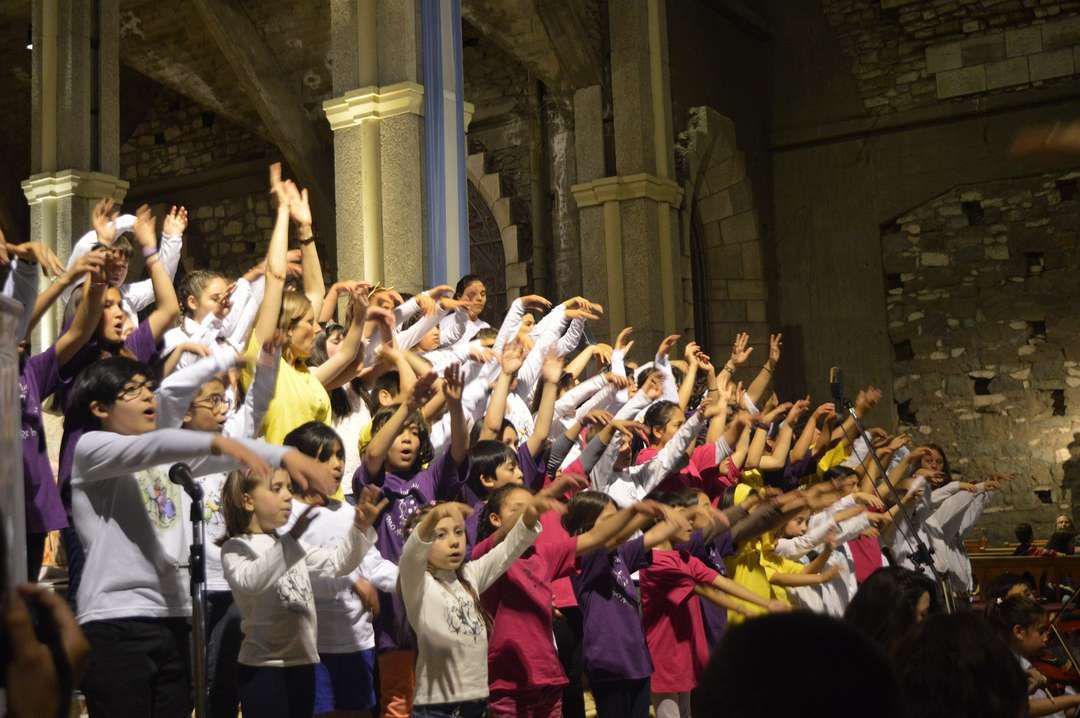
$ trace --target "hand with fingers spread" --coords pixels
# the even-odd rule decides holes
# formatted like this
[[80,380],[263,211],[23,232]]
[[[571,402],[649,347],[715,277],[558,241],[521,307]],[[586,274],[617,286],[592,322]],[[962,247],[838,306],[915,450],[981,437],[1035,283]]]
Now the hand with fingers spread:
[[38,264],[46,277],[60,277],[65,271],[63,264],[51,249],[39,242],[27,242],[16,245],[6,244],[6,249],[9,256],[17,257],[24,261]]
[[422,408],[435,394],[435,382],[438,377],[435,372],[428,372],[418,378],[411,388],[406,390],[404,400],[407,407],[410,411]]
[[549,484],[537,493],[537,497],[543,497],[557,499],[569,494],[575,493],[587,489],[589,485],[588,481],[584,478],[576,474],[564,472],[560,472],[560,474]]
[[809,410],[810,400],[809,394],[804,398],[793,403],[789,409],[785,420],[789,426],[793,426],[805,412]]
[[369,485],[364,487],[356,498],[354,525],[361,530],[365,531],[373,527],[381,513],[389,506],[389,500],[378,487]]
[[603,375],[606,382],[617,389],[624,389],[628,388],[630,384],[630,380],[626,377],[611,372],[607,372]]
[[112,198],[104,197],[96,204],[91,213],[91,223],[97,236],[98,244],[111,245],[116,238],[115,214],[114,210],[115,204]]
[[564,364],[564,360],[553,349],[547,355],[542,366],[541,373],[542,380],[546,383],[551,384],[558,384],[563,374]]
[[524,347],[520,343],[515,341],[506,345],[503,350],[500,360],[501,371],[505,374],[511,376],[515,375],[524,363],[525,355]]
[[453,363],[448,366],[444,369],[442,392],[448,405],[459,406],[462,399],[464,387],[464,375],[459,364]]
[[157,249],[157,244],[156,221],[151,212],[149,205],[143,204],[137,209],[135,214],[136,218],[132,231],[138,243],[145,253],[149,251]]
[[594,426],[603,427],[610,423],[613,419],[613,414],[608,411],[600,409],[596,409],[586,413],[580,420],[581,426]]
[[775,369],[780,359],[782,347],[782,334],[778,334],[770,335],[770,345],[769,356],[765,365],[770,371]]
[[323,463],[296,450],[292,450],[285,454],[282,460],[282,468],[288,472],[292,480],[306,493],[313,493],[323,497],[331,496],[337,492],[339,483],[335,473],[328,464]]
[[684,349],[684,358],[688,365],[698,365],[698,356],[701,352],[700,346],[695,341],[689,341]]
[[162,226],[162,234],[169,236],[183,236],[188,224],[188,214],[186,208],[182,206],[178,208],[176,206],[172,206],[169,212],[164,218]]
[[742,332],[737,334],[733,343],[728,365],[724,368],[730,367],[732,370],[746,363],[753,351],[753,348],[749,346],[750,337],[748,333]]
[[614,347],[615,350],[623,352],[624,355],[629,353],[635,341],[629,338],[633,331],[633,327],[629,326],[621,330],[618,335]]

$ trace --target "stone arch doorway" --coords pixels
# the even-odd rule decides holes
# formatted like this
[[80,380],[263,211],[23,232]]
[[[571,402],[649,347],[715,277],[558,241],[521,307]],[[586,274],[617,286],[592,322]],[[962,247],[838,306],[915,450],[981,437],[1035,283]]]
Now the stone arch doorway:
[[686,199],[681,210],[682,246],[690,248],[690,266],[684,275],[692,278],[692,307],[697,342],[713,352],[722,351],[738,331],[749,331],[756,346],[763,344],[755,354],[767,355],[767,293],[763,264],[759,220],[743,153],[737,147],[734,125],[730,119],[707,107],[691,108],[688,129],[680,134],[676,150],[680,180]]
[[527,284],[527,264],[519,256],[518,226],[511,221],[511,198],[504,194],[499,174],[486,172],[484,153],[475,153],[466,158],[466,171],[468,182],[468,195],[470,243],[470,272],[484,277],[488,290],[488,302],[484,318],[495,327],[511,302],[522,294]]
[[468,182],[468,207],[470,272],[483,278],[487,291],[487,305],[481,318],[496,327],[500,317],[504,316],[508,304],[506,295],[505,266],[505,253],[503,249],[501,235],[494,215],[484,202],[479,191],[472,182]]

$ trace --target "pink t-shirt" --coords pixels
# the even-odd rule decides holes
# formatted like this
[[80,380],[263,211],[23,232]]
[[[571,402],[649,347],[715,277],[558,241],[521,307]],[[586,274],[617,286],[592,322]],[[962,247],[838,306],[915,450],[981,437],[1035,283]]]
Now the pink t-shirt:
[[[537,540],[538,544],[553,542],[564,541],[571,538],[561,523],[561,515],[555,512],[547,512],[541,516],[542,531]],[[553,604],[558,609],[578,606],[577,600],[570,577],[577,573],[576,566],[567,577],[557,579],[552,582]]]
[[[721,494],[726,483],[722,481],[718,464],[718,451],[715,443],[706,443],[695,448],[691,454],[689,462],[681,469],[668,475],[657,487],[655,491],[677,491],[687,488],[703,491],[711,497]],[[654,447],[647,447],[638,452],[635,458],[635,465],[644,464],[654,459],[660,450]]]
[[[552,626],[553,580],[570,576],[575,569],[577,538],[563,538],[537,542],[513,563],[507,572],[482,594],[481,599],[484,608],[492,618],[493,628],[489,643],[489,686],[492,691],[520,691],[538,688],[565,686],[568,682],[555,649]],[[488,538],[473,546],[472,561],[492,550],[493,542]]]
[[719,575],[696,558],[677,550],[663,550],[653,549],[652,566],[639,572],[643,619],[646,641],[655,666],[650,685],[653,693],[664,693],[690,691],[696,686],[698,677],[707,665],[709,650],[699,605],[700,599],[693,591],[697,585],[711,583]]

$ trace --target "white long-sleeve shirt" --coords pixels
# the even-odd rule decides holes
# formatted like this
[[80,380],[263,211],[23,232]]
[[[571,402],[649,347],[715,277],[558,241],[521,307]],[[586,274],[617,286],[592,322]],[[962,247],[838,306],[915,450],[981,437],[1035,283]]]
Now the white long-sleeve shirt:
[[10,269],[1,294],[21,303],[23,310],[16,328],[15,341],[21,341],[26,334],[36,301],[38,293],[38,264],[26,262],[15,256],[11,262]]
[[[178,429],[162,429],[139,435],[124,435],[103,431],[89,431],[76,444],[71,484],[73,518],[87,557],[77,598],[79,623],[112,618],[152,617],[182,617],[191,615],[187,569],[188,549],[191,539],[189,516],[190,502],[179,486],[168,481],[169,464],[182,461],[190,465],[193,476],[227,472],[239,466],[232,457],[211,455],[212,434]],[[245,445],[273,466],[278,466],[289,449],[256,441],[244,441]]]
[[[381,591],[394,592],[398,576],[398,566],[383,558],[375,546],[371,546],[365,553],[359,566],[345,576],[327,576],[317,573],[310,574],[317,620],[317,648],[319,653],[341,654],[374,648],[374,634],[371,615],[352,588],[357,578],[365,578]],[[347,503],[332,501],[325,506],[314,509],[311,514],[313,518],[303,537],[303,543],[327,549],[337,548],[355,519],[355,509]],[[280,535],[287,533],[308,505],[294,499],[289,521],[277,531]]]
[[358,566],[364,555],[377,540],[374,530],[361,531],[353,523],[334,548],[322,548],[294,539],[287,534],[280,537],[268,534],[247,534],[230,538],[222,548],[222,559],[226,577],[242,617],[243,640],[238,661],[243,665],[281,667],[318,663],[316,607],[309,573],[331,578],[346,576]]
[[463,309],[459,309],[441,319],[439,324],[440,330],[440,345],[444,347],[460,343],[466,343],[470,341],[482,330],[490,326],[487,322],[480,319],[471,319],[467,311]]
[[[156,299],[150,278],[136,282],[125,283],[120,287],[121,297],[121,306],[134,326],[138,324],[138,312],[151,305]],[[157,251],[159,262],[173,280],[180,261],[182,246],[182,237],[178,235],[170,235],[162,234]],[[70,269],[78,258],[90,251],[97,242],[96,230],[89,230],[73,245],[66,268]],[[121,215],[115,219],[117,235],[131,230],[137,219],[132,215]],[[81,282],[76,282],[61,295],[65,305],[77,287],[81,286]]]
[[939,507],[926,521],[927,533],[930,537],[935,568],[947,578],[955,592],[971,592],[974,588],[974,579],[970,561],[963,544],[964,536],[977,522],[990,498],[990,492],[985,489],[985,484],[978,484],[976,493],[958,491],[941,503]]
[[417,636],[418,652],[415,669],[415,705],[424,705],[481,700],[488,696],[488,643],[487,632],[481,609],[461,583],[462,578],[480,595],[495,582],[536,539],[541,530],[539,521],[532,530],[518,520],[500,544],[476,560],[465,563],[458,572],[428,569],[428,559],[433,543],[421,541],[417,532],[413,532],[405,543],[399,564],[401,588],[407,617]]

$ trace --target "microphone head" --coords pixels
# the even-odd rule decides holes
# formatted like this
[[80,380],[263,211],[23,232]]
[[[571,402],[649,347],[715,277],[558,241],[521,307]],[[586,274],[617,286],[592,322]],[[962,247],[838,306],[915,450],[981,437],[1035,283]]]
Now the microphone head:
[[169,478],[172,483],[183,486],[191,482],[192,479],[190,467],[185,463],[181,462],[171,466],[168,473]]

